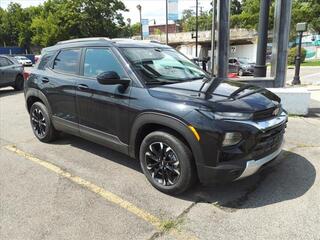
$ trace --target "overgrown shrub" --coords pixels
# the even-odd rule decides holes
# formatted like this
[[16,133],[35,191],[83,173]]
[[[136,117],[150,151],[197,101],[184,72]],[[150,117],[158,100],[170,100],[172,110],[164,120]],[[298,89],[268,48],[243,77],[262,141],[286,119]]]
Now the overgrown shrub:
[[[297,51],[297,47],[293,47],[295,48],[291,48],[289,49],[288,58],[288,64],[291,65],[295,64],[295,58]],[[307,52],[306,49],[302,48],[301,53],[301,62],[304,62],[306,57]]]

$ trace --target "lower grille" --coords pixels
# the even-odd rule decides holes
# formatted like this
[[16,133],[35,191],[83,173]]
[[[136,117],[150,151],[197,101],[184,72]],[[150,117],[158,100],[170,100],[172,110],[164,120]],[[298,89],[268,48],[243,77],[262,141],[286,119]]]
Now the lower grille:
[[257,143],[253,151],[253,156],[256,160],[278,149],[281,145],[282,144],[286,126],[286,123],[282,125],[277,127],[269,130],[266,132],[260,134],[257,139]]

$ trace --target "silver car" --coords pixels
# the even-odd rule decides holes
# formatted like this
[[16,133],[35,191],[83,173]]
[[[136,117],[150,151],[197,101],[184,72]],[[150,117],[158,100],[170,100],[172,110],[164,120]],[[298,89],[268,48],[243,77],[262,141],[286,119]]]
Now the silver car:
[[24,85],[24,76],[23,78],[24,69],[22,65],[17,62],[17,60],[11,57],[7,56],[0,55],[0,87],[6,87],[10,86],[14,88],[16,90],[22,90]]

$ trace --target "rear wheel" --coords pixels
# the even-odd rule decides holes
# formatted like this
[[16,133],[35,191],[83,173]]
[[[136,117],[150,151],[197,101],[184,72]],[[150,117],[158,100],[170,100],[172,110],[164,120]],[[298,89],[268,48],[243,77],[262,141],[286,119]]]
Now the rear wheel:
[[30,120],[33,131],[35,135],[40,141],[48,143],[56,139],[58,133],[54,128],[53,126],[46,107],[43,103],[39,102],[35,102],[31,107],[30,112]]
[[140,150],[140,161],[142,169],[147,178],[152,185],[159,190],[165,193],[172,194],[178,194],[183,192],[190,188],[195,181],[195,171],[192,154],[190,150],[185,143],[175,136],[167,132],[161,131],[155,131],[146,136],[141,145]]
[[24,86],[24,78],[20,75],[19,74],[16,78],[14,88],[16,91],[20,91],[23,90]]

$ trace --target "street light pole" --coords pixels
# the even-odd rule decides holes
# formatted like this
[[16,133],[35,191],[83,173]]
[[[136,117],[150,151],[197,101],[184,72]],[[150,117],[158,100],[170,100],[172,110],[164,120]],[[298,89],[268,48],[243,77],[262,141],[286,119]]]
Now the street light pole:
[[216,15],[215,17],[216,4],[216,0],[212,0],[212,30],[211,35],[212,33],[211,40],[211,54],[210,58],[211,62],[211,76],[213,77],[215,74],[215,21]]
[[141,14],[142,8],[140,4],[138,5],[137,6],[138,11],[139,9],[140,21],[140,30],[141,40],[143,40],[143,33],[142,18],[142,12]]
[[196,0],[196,59],[198,56],[198,29],[199,31],[198,26],[198,6],[199,8],[198,4],[198,0]]
[[300,77],[301,56],[302,41],[303,33],[305,31],[307,31],[307,23],[298,23],[296,27],[296,31],[299,33],[297,53],[295,59],[295,74],[294,78],[292,82],[293,85],[299,85],[301,84]]
[[301,58],[301,48],[302,42],[303,32],[299,32],[299,36],[297,52],[295,59],[295,74],[294,78],[292,82],[293,85],[300,85],[301,83],[300,78],[300,74]]

